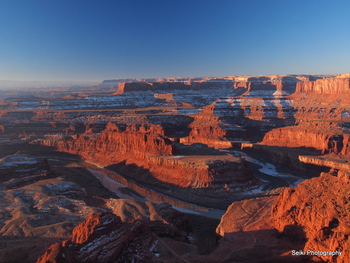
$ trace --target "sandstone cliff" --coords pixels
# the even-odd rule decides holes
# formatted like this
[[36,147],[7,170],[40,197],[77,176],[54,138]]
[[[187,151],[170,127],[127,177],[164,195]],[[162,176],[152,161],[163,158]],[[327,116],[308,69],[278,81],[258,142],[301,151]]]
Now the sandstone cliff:
[[75,139],[60,141],[45,141],[46,145],[57,146],[59,150],[68,152],[78,154],[88,159],[94,158],[103,160],[106,165],[118,161],[126,160],[128,156],[141,159],[145,159],[149,156],[166,156],[175,154],[177,150],[176,146],[172,144],[170,140],[164,137],[164,132],[161,126],[157,125],[130,125],[123,129],[114,124],[108,123],[105,130],[98,136],[92,134],[91,136],[78,134]]
[[347,155],[349,151],[349,134],[344,134],[343,130],[335,123],[329,123],[313,122],[308,125],[299,125],[275,129],[267,133],[263,139],[262,144],[272,145],[286,147],[309,147],[319,151],[323,154],[332,153],[336,154]]
[[[330,174],[323,173],[320,177],[307,180],[302,183],[297,187],[288,189],[281,193],[272,210],[275,226],[277,229],[287,235],[296,235],[293,237],[299,240],[306,239],[304,250],[323,251],[342,251],[343,255],[338,257],[336,256],[319,256],[319,258],[333,262],[347,262],[350,245],[348,238],[350,231],[349,223],[350,219],[348,212],[350,208],[348,201],[348,194],[350,190],[350,178],[349,173],[343,172],[338,172],[337,176]],[[293,225],[302,227],[302,231],[298,233],[292,230]]]
[[[265,152],[269,155],[274,155],[266,146],[264,151],[264,145],[281,147],[286,151],[290,151],[290,156],[296,154],[293,158],[294,162],[300,162],[321,166],[326,166],[334,168],[340,167],[347,169],[343,159],[349,157],[350,141],[350,132],[348,122],[350,114],[348,106],[348,102],[350,98],[349,87],[350,79],[345,75],[338,76],[313,80],[305,80],[297,83],[296,92],[287,98],[293,108],[293,117],[295,120],[295,125],[278,128],[273,129],[265,134],[263,139],[256,148],[260,148],[260,153]],[[325,158],[333,158],[334,160],[330,162],[321,160]],[[278,162],[278,156],[274,156],[273,159]],[[292,164],[297,167],[302,166],[298,164]],[[293,151],[292,148],[299,150],[299,152]]]
[[244,79],[237,79],[237,82],[234,83],[234,88],[238,88],[242,87],[246,89],[246,91],[242,96],[257,97],[263,97],[261,98],[270,97],[280,97],[284,96],[289,95],[295,92],[297,82],[300,82],[296,77],[290,76],[266,76],[262,77],[251,77]]
[[296,93],[307,93],[328,94],[345,94],[349,92],[350,90],[350,78],[346,77],[348,78],[340,77],[342,78],[327,78],[319,79],[315,81],[310,81],[298,82],[296,88]]
[[308,81],[298,82],[297,85],[296,92],[289,97],[295,110],[295,118],[299,119],[330,120],[345,120],[350,116],[349,113],[348,102],[350,98],[350,78],[339,77],[335,78],[325,78],[314,81]]
[[[217,251],[224,252],[226,247],[235,245],[235,250],[247,254],[243,251],[256,251],[265,250],[274,251],[265,255],[261,254],[261,259],[265,262],[276,260],[290,262],[308,262],[307,258],[313,262],[331,262],[344,263],[348,261],[348,253],[350,245],[348,238],[350,233],[349,220],[349,206],[348,199],[350,176],[348,172],[322,173],[320,177],[306,180],[295,187],[286,189],[277,197],[270,197],[240,201],[234,203],[228,208],[217,229],[217,233],[224,237]],[[316,251],[335,251],[342,252],[342,255],[307,255],[307,250]],[[232,260],[238,259],[239,253],[232,252],[226,256]],[[298,250],[305,251],[305,255],[292,255],[292,250]],[[255,259],[253,253],[246,258]],[[241,238],[241,243],[236,242],[236,238]],[[277,229],[280,234],[274,233]]]
[[[220,117],[215,115],[214,111],[215,107],[215,102],[213,104],[206,106],[200,114],[193,115],[194,120],[190,124],[187,128],[191,129],[189,134],[185,137],[180,138],[180,143],[190,145],[194,143],[201,143],[211,147],[222,148],[231,148],[232,144],[229,140],[230,137],[236,137],[242,129],[235,129],[235,133],[231,129],[220,120]],[[239,131],[237,134],[237,130]]]
[[158,93],[159,92],[165,92],[175,90],[196,90],[215,89],[223,87],[227,83],[232,85],[232,82],[228,81],[222,82],[224,81],[209,81],[207,82],[122,82],[118,84],[118,90],[112,95],[119,95],[123,94],[127,92],[142,91],[150,91]]
[[[78,154],[84,158],[100,165],[107,166],[126,177],[148,185],[157,190],[184,200],[196,201],[204,205],[213,201],[211,195],[220,196],[227,201],[242,195],[243,191],[257,189],[262,183],[254,177],[242,159],[231,155],[221,153],[210,148],[199,145],[192,147],[177,146],[165,136],[161,126],[148,124],[140,125],[127,125],[121,128],[113,124],[108,124],[105,130],[99,135],[77,135],[75,139],[61,140],[45,140],[41,142],[45,145],[57,147],[61,151]],[[222,206],[226,206],[226,202],[220,202]]]

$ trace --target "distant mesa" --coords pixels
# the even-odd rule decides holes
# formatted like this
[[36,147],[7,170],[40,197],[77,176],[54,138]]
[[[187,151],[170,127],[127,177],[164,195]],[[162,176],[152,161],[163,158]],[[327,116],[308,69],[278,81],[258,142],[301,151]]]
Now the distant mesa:
[[[350,73],[335,75],[276,75],[187,78],[169,78],[111,79],[94,86],[75,86],[63,88],[29,89],[19,92],[14,89],[0,92],[0,198],[4,208],[0,210],[1,234],[10,237],[0,241],[0,261],[8,260],[18,248],[14,259],[28,259],[32,263],[41,255],[37,262],[129,262],[177,262],[322,262],[347,263],[349,246],[350,110]],[[293,251],[336,251],[344,255],[292,255]],[[31,250],[36,245],[39,250]]]

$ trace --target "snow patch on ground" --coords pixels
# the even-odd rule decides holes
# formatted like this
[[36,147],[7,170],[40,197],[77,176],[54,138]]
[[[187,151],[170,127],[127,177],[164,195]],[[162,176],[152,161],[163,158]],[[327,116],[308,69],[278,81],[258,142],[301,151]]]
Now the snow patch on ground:
[[1,166],[5,166],[7,167],[11,166],[26,165],[30,165],[35,164],[38,162],[33,158],[31,158],[25,155],[17,154],[10,156],[0,159],[1,163]]
[[261,166],[262,167],[258,170],[261,172],[268,175],[279,178],[279,177],[292,179],[296,181],[289,185],[292,187],[297,186],[298,184],[304,180],[296,176],[286,173],[281,173],[276,171],[276,166],[270,163],[264,163],[255,159],[251,157],[245,153],[238,151],[231,151],[234,156],[243,158],[245,160]]

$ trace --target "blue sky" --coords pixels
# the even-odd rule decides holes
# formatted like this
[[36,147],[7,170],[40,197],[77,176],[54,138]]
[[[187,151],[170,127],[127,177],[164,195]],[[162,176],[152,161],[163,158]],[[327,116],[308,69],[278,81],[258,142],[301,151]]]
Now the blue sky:
[[327,1],[321,0],[201,0],[103,0],[99,1],[83,0],[1,0],[0,5],[0,80],[79,80],[100,82],[104,79],[123,78],[211,76],[220,76],[254,74],[329,74],[350,72],[350,1],[346,0]]

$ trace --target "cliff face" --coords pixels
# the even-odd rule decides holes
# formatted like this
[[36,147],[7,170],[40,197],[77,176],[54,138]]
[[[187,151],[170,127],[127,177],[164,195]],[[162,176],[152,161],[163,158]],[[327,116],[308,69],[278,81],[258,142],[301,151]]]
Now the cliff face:
[[[345,263],[349,259],[346,254],[350,247],[348,237],[350,233],[350,223],[348,195],[350,188],[350,174],[345,172],[332,173],[324,173],[319,177],[306,180],[294,188],[287,188],[277,197],[271,197],[247,200],[233,203],[228,209],[217,228],[217,233],[224,237],[218,250],[219,251],[233,244],[238,237],[242,238],[241,244],[236,245],[241,254],[251,250],[258,251],[261,247],[273,252],[260,259],[267,260],[284,260],[290,262],[299,262],[308,258],[314,262],[322,260],[329,262]],[[307,250],[316,251],[335,251],[342,252],[342,256],[338,254],[330,255],[317,255],[307,254]],[[292,250],[300,250],[305,251],[305,258],[292,255]],[[277,229],[281,234],[273,234]],[[231,259],[235,260],[233,252]]]
[[295,110],[295,118],[302,120],[306,119],[323,120],[346,120],[349,116],[348,102],[350,98],[349,89],[350,91],[350,78],[340,78],[320,79],[313,81],[306,81],[297,83],[297,88],[295,93],[289,97]]
[[182,155],[178,148],[168,139],[164,137],[164,132],[160,125],[143,125],[139,126],[131,125],[127,125],[124,130],[112,124],[108,124],[105,130],[98,136],[77,135],[75,139],[58,141],[54,140],[49,140],[43,141],[43,144],[49,146],[56,146],[58,150],[80,155],[86,159],[91,160],[101,165],[114,165],[114,168],[123,173],[140,181],[153,184],[166,183],[174,186],[198,188],[216,188],[223,189],[223,187],[232,186],[236,183],[248,182],[253,179],[253,176],[245,165],[243,160],[233,156],[224,154],[217,154],[200,156],[200,149],[197,155],[188,155],[188,153]]
[[[272,129],[266,133],[256,149],[260,148],[260,153],[264,151],[270,155],[274,155],[267,146],[263,150],[264,145],[281,147],[285,152],[289,150],[291,155],[295,155],[293,159],[302,162],[309,164],[334,168],[339,168],[349,170],[343,159],[349,156],[350,143],[349,145],[350,132],[348,123],[350,114],[348,103],[350,99],[349,87],[350,79],[345,75],[335,77],[312,80],[304,80],[297,83],[296,89],[295,93],[287,97],[290,104],[295,122],[294,126],[288,126]],[[326,161],[327,158],[337,158],[337,160]],[[277,154],[273,159],[278,162]]]
[[[348,202],[348,194],[350,190],[350,178],[349,173],[343,172],[339,172],[337,176],[323,173],[320,177],[307,180],[302,183],[296,188],[286,189],[278,198],[272,212],[276,228],[280,231],[287,235],[296,235],[295,238],[300,239],[305,238],[306,242],[304,250],[323,251],[342,251],[345,255],[350,247],[350,243],[348,239],[350,232],[349,224],[350,220],[349,213],[350,206]],[[329,260],[332,262],[347,262],[347,255],[337,257],[333,256],[319,257],[325,260]],[[302,226],[302,236],[298,236],[289,226],[297,226]]]
[[205,79],[193,81],[190,80],[186,81],[147,81],[145,80],[141,82],[120,82],[118,86],[118,94],[122,94],[129,91],[157,90],[166,90],[175,89],[179,90],[186,89],[198,89],[219,88],[223,86],[223,84],[227,84],[234,89],[244,88],[251,92],[265,91],[269,91],[269,94],[282,95],[288,95],[294,93],[296,88],[296,83],[300,82],[300,78],[292,76],[280,75],[268,75],[270,76],[254,77],[237,77],[222,79]]
[[266,80],[253,79],[249,79],[245,82],[237,82],[233,84],[235,88],[243,87],[247,90],[242,96],[261,97],[273,97],[271,96],[279,97],[289,95],[295,93],[296,85],[299,80],[295,78],[291,77],[289,78],[281,78],[277,80],[272,79]]
[[174,90],[196,90],[215,89],[225,87],[227,84],[232,86],[233,82],[229,81],[224,82],[220,81],[200,82],[192,82],[189,81],[185,82],[123,82],[118,84],[118,88],[117,92],[112,95],[120,95],[129,92],[140,91],[163,92]]
[[329,79],[319,79],[315,81],[310,81],[298,82],[296,88],[296,93],[307,93],[328,94],[345,94],[349,92],[350,90],[350,78],[331,78]]
[[227,130],[224,129],[217,124],[216,125],[211,122],[206,122],[202,119],[212,120],[214,122],[216,118],[196,118],[196,120],[188,127],[192,129],[190,133],[187,137],[180,138],[181,143],[190,145],[194,143],[200,143],[208,145],[209,147],[224,148],[232,148],[232,143],[227,140]]
[[60,141],[46,141],[46,145],[53,146],[57,146],[59,151],[67,151],[71,153],[78,154],[88,159],[94,158],[104,160],[105,164],[110,164],[114,162],[123,160],[130,156],[141,159],[145,159],[149,156],[155,155],[158,156],[166,156],[175,154],[177,152],[177,148],[172,144],[170,140],[164,137],[164,132],[161,126],[157,125],[129,125],[124,130],[113,124],[109,123],[106,128],[99,136],[77,135],[75,139]]
[[286,147],[309,147],[318,150],[323,154],[331,153],[336,154],[347,155],[349,147],[349,134],[344,134],[341,128],[336,125],[330,125],[327,123],[317,123],[321,125],[318,125],[314,123],[311,125],[301,125],[276,129],[271,131],[266,134],[262,142],[263,144],[279,146]]
[[[209,147],[224,148],[228,148],[232,147],[232,143],[229,140],[230,137],[234,137],[232,130],[224,128],[224,124],[219,117],[214,114],[215,103],[206,107],[205,107],[203,111],[199,114],[193,116],[194,120],[190,124],[188,127],[191,130],[188,136],[180,138],[180,142],[186,144],[190,145],[194,143],[200,143],[208,145]],[[234,135],[239,136],[239,132]],[[242,129],[236,129],[240,131]]]

